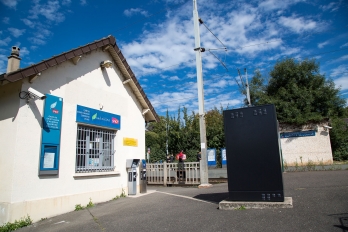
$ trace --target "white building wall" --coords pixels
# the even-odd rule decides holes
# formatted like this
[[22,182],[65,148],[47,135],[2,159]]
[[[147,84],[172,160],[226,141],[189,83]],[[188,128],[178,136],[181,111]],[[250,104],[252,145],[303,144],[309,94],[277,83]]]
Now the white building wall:
[[283,157],[284,165],[291,166],[302,166],[310,164],[324,165],[332,164],[333,160],[331,147],[330,140],[329,131],[325,131],[325,130],[322,126],[318,126],[318,130],[315,134],[315,136],[285,138],[281,138],[282,155]]
[[[11,141],[16,147],[15,153],[13,152],[16,167],[13,172],[13,178],[5,181],[8,185],[12,184],[11,200],[7,197],[5,202],[9,202],[12,208],[8,211],[9,221],[13,221],[28,214],[35,221],[45,217],[49,217],[73,210],[76,204],[86,205],[91,197],[93,203],[110,200],[117,195],[121,194],[123,189],[127,192],[127,182],[126,159],[143,159],[145,151],[145,140],[144,121],[141,108],[130,88],[122,83],[123,78],[116,66],[102,70],[99,65],[102,60],[113,60],[108,52],[99,50],[83,56],[76,66],[70,62],[65,62],[47,70],[31,85],[28,80],[24,80],[22,90],[26,90],[31,87],[43,93],[48,93],[63,98],[63,109],[61,131],[59,176],[38,176],[40,154],[42,121],[44,101],[38,100],[32,101],[27,105],[25,100],[21,100],[17,116],[11,127],[17,123],[17,135],[12,135]],[[99,110],[102,105],[102,111],[121,115],[121,129],[116,133],[115,146],[116,151],[114,161],[118,175],[105,176],[102,178],[82,177],[75,173],[76,136],[77,132],[76,109],[77,104]],[[138,147],[123,146],[123,137],[134,138],[138,140]],[[0,223],[5,221],[0,218]]]
[[15,160],[16,143],[17,127],[17,114],[19,106],[20,101],[18,95],[20,91],[22,82],[18,82],[16,83],[11,83],[4,86],[0,86],[0,224],[8,219],[9,202],[11,202],[11,195],[13,176],[14,171],[16,167]]

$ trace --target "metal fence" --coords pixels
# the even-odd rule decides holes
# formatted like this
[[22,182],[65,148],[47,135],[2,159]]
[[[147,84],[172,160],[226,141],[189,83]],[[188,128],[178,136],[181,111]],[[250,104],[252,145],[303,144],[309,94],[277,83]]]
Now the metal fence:
[[200,184],[200,162],[187,162],[183,164],[173,163],[169,163],[163,162],[165,163],[147,163],[147,184],[162,184],[166,186],[169,184]]

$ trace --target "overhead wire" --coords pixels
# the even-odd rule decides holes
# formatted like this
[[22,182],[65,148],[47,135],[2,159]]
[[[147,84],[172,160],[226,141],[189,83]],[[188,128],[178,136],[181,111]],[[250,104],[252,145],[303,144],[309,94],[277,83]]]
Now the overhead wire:
[[[280,41],[283,39],[276,39],[278,40],[267,41],[263,43],[254,44],[243,46],[232,50],[236,50],[242,48],[262,45]],[[228,71],[227,65],[223,62],[213,53],[209,50],[219,50],[217,49],[209,49],[208,51],[219,61],[224,68]],[[217,36],[208,28],[204,22],[202,23],[211,34],[224,46],[226,52],[227,48]],[[314,56],[331,53],[340,51],[348,49],[348,48],[344,49],[340,49],[321,53],[319,53],[312,55],[312,57]],[[166,8],[158,11],[156,13],[149,16],[146,18],[150,18],[159,14],[164,11],[165,11],[169,9],[169,7]],[[125,27],[123,27],[117,30],[118,31],[122,30],[127,28],[127,26],[136,24],[141,22],[144,20],[138,20],[133,23],[129,24]],[[161,70],[169,68],[174,67],[181,64],[186,62],[181,62],[180,63],[163,68]],[[159,69],[155,71],[149,72],[144,72],[143,75],[145,74],[147,75],[153,73],[158,73]],[[238,82],[234,75],[235,80],[241,90],[241,87]],[[313,34],[318,34],[316,33],[309,33],[304,36],[307,36]],[[296,56],[298,57],[293,58],[297,59],[305,56]],[[320,33],[324,33],[329,31],[324,31],[322,32],[317,32]],[[184,5],[182,4],[177,4],[177,6],[179,6]],[[194,60],[192,59],[188,61],[187,62],[190,62]],[[273,61],[272,61],[268,63],[275,62]],[[184,99],[180,99],[178,100],[182,100]],[[183,3],[185,4],[186,2]],[[284,57],[286,56],[281,56]],[[183,98],[186,99],[188,98]]]
[[224,46],[225,50],[227,49],[226,45],[224,45],[224,43],[210,30],[206,25],[200,17],[199,22],[203,25],[204,25],[209,32]]

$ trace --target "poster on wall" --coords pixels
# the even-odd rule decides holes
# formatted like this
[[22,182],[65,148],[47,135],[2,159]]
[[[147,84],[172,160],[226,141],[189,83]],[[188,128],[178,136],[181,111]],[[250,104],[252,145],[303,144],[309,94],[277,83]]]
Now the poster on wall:
[[215,168],[216,164],[216,149],[207,149],[207,156],[208,166],[212,167],[214,166]]
[[227,164],[226,151],[226,150],[227,149],[223,148],[221,150],[221,155],[222,165],[224,168]]
[[55,153],[49,152],[45,152],[44,159],[43,168],[53,168],[54,166]]

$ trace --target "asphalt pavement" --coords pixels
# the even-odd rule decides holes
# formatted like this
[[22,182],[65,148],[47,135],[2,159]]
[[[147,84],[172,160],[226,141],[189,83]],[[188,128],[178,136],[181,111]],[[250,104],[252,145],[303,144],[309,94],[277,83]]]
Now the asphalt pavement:
[[97,204],[92,208],[72,212],[44,220],[19,230],[20,232],[61,231],[140,231],[144,232],[149,231],[153,232],[174,231],[286,231],[348,231],[348,170],[335,171],[289,172],[283,174],[284,190],[286,197],[293,197],[293,208],[285,209],[263,209],[219,210],[218,205],[220,201],[225,200],[228,196],[228,190],[227,183],[215,184],[210,188],[202,189],[195,187],[174,187],[148,186],[148,193],[133,197],[128,197],[103,203]]

